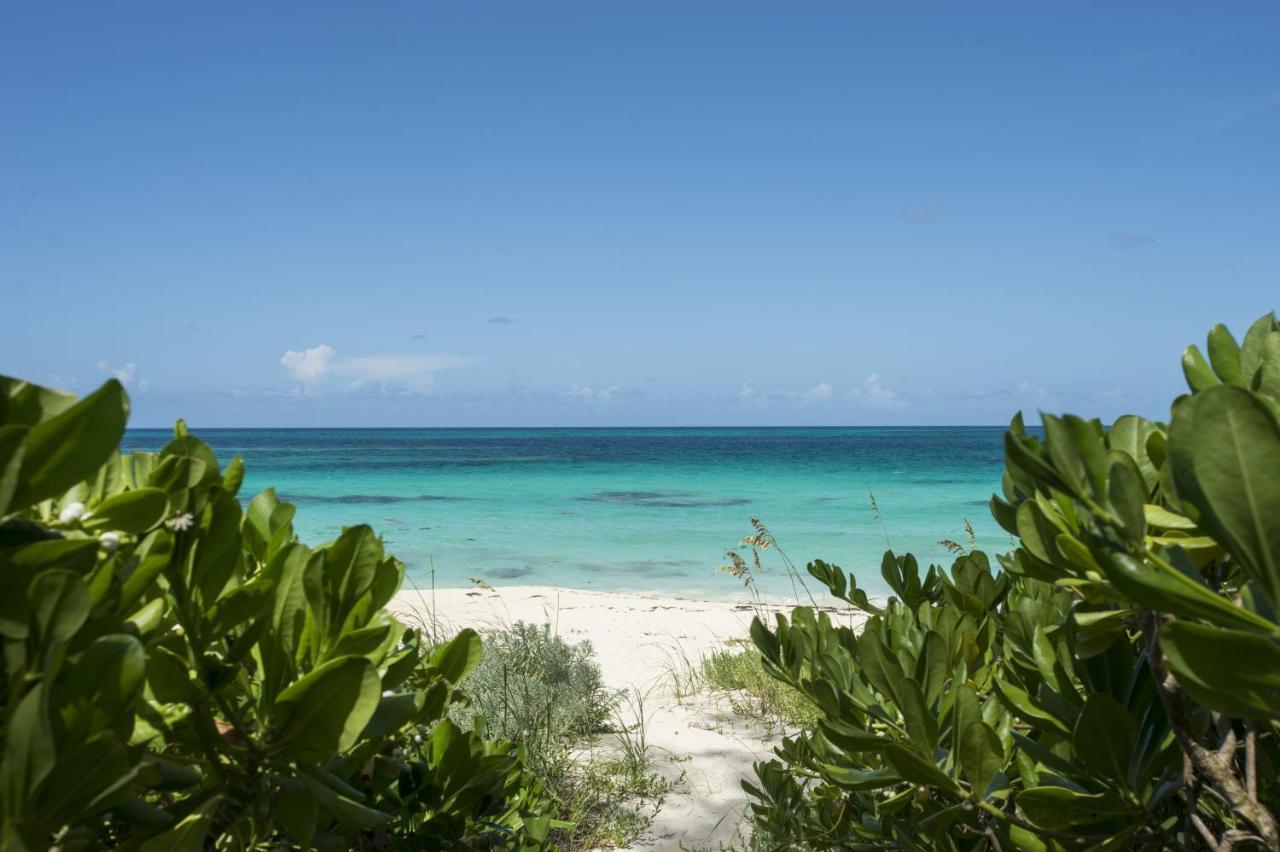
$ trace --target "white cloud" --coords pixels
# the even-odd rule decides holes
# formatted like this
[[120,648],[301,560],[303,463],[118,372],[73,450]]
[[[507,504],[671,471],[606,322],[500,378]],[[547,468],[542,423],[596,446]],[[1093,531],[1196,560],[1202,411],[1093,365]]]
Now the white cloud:
[[594,389],[589,386],[581,386],[576,384],[571,386],[568,392],[568,396],[573,399],[589,402],[608,403],[616,400],[620,393],[620,389],[616,384],[604,388]]
[[383,355],[340,357],[332,346],[323,344],[303,350],[289,350],[279,359],[292,378],[300,383],[301,390],[311,394],[327,388],[345,386],[346,391],[371,388],[387,391],[416,392],[428,392],[435,387],[433,374],[441,370],[474,364],[473,359],[450,355]]
[[830,383],[824,381],[806,389],[776,389],[760,390],[747,381],[740,386],[738,397],[742,402],[752,404],[766,404],[773,401],[795,401],[808,403],[829,401],[834,395],[835,391]]
[[97,365],[99,371],[110,374],[118,380],[124,386],[135,390],[139,393],[145,393],[149,387],[149,381],[144,378],[136,378],[137,369],[135,363],[130,362],[118,368],[114,368],[105,360],[100,360]]
[[303,350],[289,350],[281,357],[280,362],[294,379],[306,384],[316,382],[329,372],[331,363],[336,356],[336,351],[329,345],[322,344],[318,346]]
[[828,382],[822,382],[809,389],[801,392],[800,399],[807,401],[827,401],[833,396],[833,388]]
[[846,395],[848,399],[864,403],[870,407],[885,409],[899,409],[905,407],[906,403],[895,391],[883,385],[878,374],[873,373],[866,378],[861,386],[850,389]]

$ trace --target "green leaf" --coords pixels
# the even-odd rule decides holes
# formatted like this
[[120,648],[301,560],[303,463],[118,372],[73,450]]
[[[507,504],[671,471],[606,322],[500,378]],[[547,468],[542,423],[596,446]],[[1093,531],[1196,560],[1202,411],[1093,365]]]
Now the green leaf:
[[907,732],[915,748],[922,753],[931,754],[937,743],[937,720],[925,698],[920,684],[913,678],[903,678],[896,686],[896,694],[900,709],[903,715]]
[[395,694],[382,697],[362,736],[366,738],[379,738],[393,734],[417,719],[423,709],[425,702],[425,694],[421,692]]
[[0,423],[7,425],[17,425],[32,426],[50,419],[74,405],[77,399],[74,393],[47,388],[0,374]]
[[1003,746],[995,730],[981,720],[975,720],[966,725],[960,736],[959,749],[959,763],[962,773],[972,786],[973,794],[978,798],[984,798],[994,778],[1003,769],[1005,762]]
[[88,645],[65,679],[54,688],[56,715],[61,727],[60,743],[79,742],[102,730],[114,728],[132,720],[132,709],[143,685],[146,668],[146,652],[138,640],[126,634],[111,634],[97,638]]
[[88,617],[90,609],[89,589],[77,575],[65,570],[50,570],[38,575],[31,583],[28,594],[32,607],[31,619],[39,642],[46,647],[69,640],[84,623]]
[[1072,745],[1080,761],[1093,772],[1127,786],[1130,760],[1136,742],[1137,724],[1127,709],[1111,696],[1104,693],[1092,693],[1087,697],[1083,708],[1076,722],[1072,736]]
[[1110,503],[1121,523],[1123,531],[1131,541],[1141,544],[1145,533],[1145,523],[1144,508],[1146,496],[1146,488],[1136,464],[1124,456],[1119,456],[1110,469],[1108,497]]
[[1246,333],[1241,349],[1240,361],[1241,369],[1246,387],[1257,388],[1253,383],[1263,363],[1268,337],[1275,333],[1276,324],[1274,313],[1268,313],[1253,323]]
[[200,517],[199,540],[191,570],[192,587],[199,592],[201,602],[206,606],[211,605],[218,597],[241,561],[240,505],[233,496],[219,488],[215,488]]
[[17,815],[24,812],[29,797],[53,768],[55,763],[55,745],[46,710],[44,684],[37,684],[19,700],[9,719],[5,736],[4,758],[0,765],[0,813]]
[[1235,339],[1225,325],[1219,323],[1210,330],[1208,337],[1208,356],[1214,370],[1225,384],[1245,386],[1244,376],[1241,366],[1241,350]]
[[245,468],[243,456],[237,453],[228,464],[223,474],[222,488],[228,493],[234,496],[238,493],[244,478]]
[[1206,361],[1196,346],[1192,345],[1185,350],[1182,359],[1183,372],[1189,387],[1194,392],[1199,392],[1221,384],[1220,380]]
[[95,506],[89,516],[84,519],[83,526],[90,530],[115,530],[135,534],[145,532],[160,523],[163,518],[168,499],[166,493],[157,488],[139,488],[114,495]]
[[376,669],[365,657],[351,656],[330,661],[311,672],[281,692],[275,701],[276,725],[279,731],[274,744],[285,748],[301,758],[319,762],[336,752],[344,751],[354,744],[374,713],[379,702],[380,682]]
[[1274,606],[1280,606],[1280,475],[1280,426],[1268,406],[1252,392],[1225,385],[1188,398],[1175,407],[1169,442],[1169,456],[1180,499],[1192,503],[1200,513],[1200,525],[1214,535],[1251,578],[1256,581]]
[[1137,603],[1145,607],[1182,616],[1201,618],[1277,633],[1277,627],[1265,619],[1246,609],[1236,606],[1198,581],[1171,567],[1155,563],[1147,565],[1124,553],[1110,552],[1103,556],[1099,563],[1107,579],[1121,592]]
[[[78,823],[111,807],[126,792],[136,773],[124,747],[110,733],[104,733],[63,753],[53,771],[45,778],[37,792],[34,808],[43,824],[58,826]],[[61,743],[62,748],[67,749],[67,743]]]
[[74,484],[91,477],[116,450],[123,435],[129,411],[129,403],[123,388],[117,380],[111,379],[98,390],[50,419],[31,427],[26,440],[19,482],[10,499],[10,509],[23,508],[48,498],[59,496]]
[[1193,520],[1158,505],[1146,504],[1144,508],[1144,517],[1147,525],[1162,529],[1193,530],[1198,527]]
[[436,676],[441,677],[456,686],[472,671],[478,666],[482,655],[483,646],[478,634],[469,627],[461,631],[453,639],[434,649],[428,662],[428,668]]
[[206,838],[212,823],[212,818],[221,803],[221,797],[215,797],[202,805],[199,809],[187,816],[172,828],[142,843],[138,852],[204,852]]
[[1052,830],[1067,829],[1090,825],[1127,814],[1128,810],[1121,801],[1111,794],[1087,794],[1056,786],[1041,786],[1026,789],[1017,796],[1016,802],[1028,821],[1041,828]]
[[362,804],[347,796],[339,793],[309,774],[304,773],[301,777],[304,782],[323,808],[326,813],[345,825],[358,830],[366,831],[378,828],[386,824],[390,818],[388,814]]
[[1252,633],[1199,624],[1183,620],[1176,620],[1161,626],[1159,641],[1168,665],[1180,684],[1197,702],[1231,716],[1262,720],[1280,720],[1280,644],[1275,640]]
[[1125,453],[1136,462],[1149,492],[1159,482],[1159,472],[1147,449],[1147,442],[1152,434],[1159,431],[1154,423],[1134,415],[1124,415],[1117,419],[1107,434],[1107,444],[1110,449]]
[[891,744],[885,747],[885,758],[902,779],[933,787],[957,797],[963,797],[964,793],[954,779],[940,769],[935,763],[904,747],[895,744]]
[[22,425],[0,426],[0,516],[6,514],[13,495],[18,486],[24,450],[24,445],[29,429]]

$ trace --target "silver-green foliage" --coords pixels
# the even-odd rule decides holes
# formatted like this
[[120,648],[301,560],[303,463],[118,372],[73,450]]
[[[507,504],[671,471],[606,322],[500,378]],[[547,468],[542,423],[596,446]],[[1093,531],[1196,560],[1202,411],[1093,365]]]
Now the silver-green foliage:
[[1182,360],[1191,392],[1174,400],[1168,425],[1126,415],[1107,428],[1099,420],[1044,415],[1042,436],[1032,435],[1017,416],[1006,436],[1003,493],[990,501],[994,517],[1017,541],[996,570],[981,552],[964,553],[947,572],[886,553],[882,573],[896,595],[883,608],[873,604],[839,568],[818,561],[808,568],[837,597],[871,615],[861,633],[833,624],[826,614],[802,607],[770,628],[757,620],[752,633],[769,672],[812,697],[822,715],[814,729],[784,742],[751,785],[758,843],[767,847],[951,849],[1149,849],[1280,845],[1280,617],[1280,327],[1270,314],[1251,326],[1241,345],[1220,325],[1209,334],[1208,361],[1192,346]]
[[487,633],[484,638],[484,653],[479,665],[469,677],[466,690],[471,705],[454,709],[454,716],[465,725],[476,712],[484,717],[489,733],[526,744],[535,765],[541,761],[546,750],[590,736],[605,727],[618,702],[617,694],[605,687],[590,641],[571,643],[551,632],[549,626],[518,622],[508,628]]
[[294,508],[266,490],[243,506],[237,496],[244,470],[238,457],[222,468],[211,449],[178,424],[172,441],[159,453],[119,454],[129,403],[121,384],[111,380],[84,399],[0,376],[0,744],[0,849],[119,847],[144,850],[242,849],[285,845],[325,848],[481,848],[544,845],[551,826],[539,785],[524,770],[518,745],[484,740],[447,720],[460,683],[479,663],[482,643],[471,630],[430,651],[384,608],[400,585],[404,569],[366,525],[346,528],[336,540],[314,548],[301,544],[293,533]]

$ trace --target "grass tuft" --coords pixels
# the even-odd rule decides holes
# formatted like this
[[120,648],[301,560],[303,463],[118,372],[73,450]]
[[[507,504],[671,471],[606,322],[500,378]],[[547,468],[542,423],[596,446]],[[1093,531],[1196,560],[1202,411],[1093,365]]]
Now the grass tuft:
[[770,676],[764,669],[761,657],[745,639],[738,642],[747,647],[743,650],[722,650],[714,652],[702,661],[703,680],[710,689],[727,694],[734,710],[741,715],[762,718],[771,725],[782,728],[813,727],[819,715],[817,709],[807,697],[792,687]]

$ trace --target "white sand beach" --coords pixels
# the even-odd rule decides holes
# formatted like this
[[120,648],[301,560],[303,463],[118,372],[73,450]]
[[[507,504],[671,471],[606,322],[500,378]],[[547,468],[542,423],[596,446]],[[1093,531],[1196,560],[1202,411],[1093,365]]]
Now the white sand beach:
[[630,849],[716,849],[733,843],[748,804],[739,782],[752,776],[752,763],[768,756],[780,733],[731,711],[727,701],[700,691],[690,695],[675,679],[688,673],[704,656],[746,637],[754,614],[787,611],[789,606],[759,606],[729,601],[697,601],[668,596],[523,586],[494,590],[442,589],[430,591],[401,591],[390,606],[409,622],[430,625],[433,612],[438,630],[498,628],[519,621],[546,625],[569,641],[591,640],[607,686],[627,691],[633,706],[639,695],[643,705],[645,735],[659,772],[681,781],[667,797],[650,828]]

